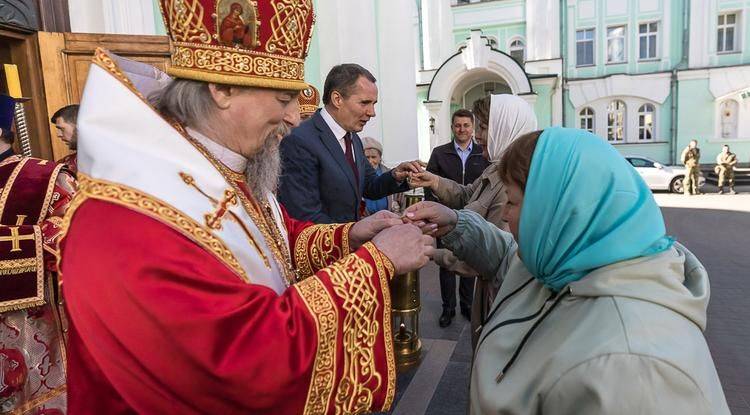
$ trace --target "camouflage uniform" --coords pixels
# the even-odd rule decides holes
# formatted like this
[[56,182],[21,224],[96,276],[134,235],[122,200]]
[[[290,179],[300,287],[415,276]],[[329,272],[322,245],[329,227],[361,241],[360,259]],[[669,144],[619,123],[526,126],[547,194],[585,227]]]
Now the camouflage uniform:
[[698,147],[692,148],[688,146],[683,151],[681,157],[682,162],[685,166],[686,170],[685,177],[683,182],[684,194],[698,194],[698,185],[700,173],[700,166],[699,162],[700,158],[700,151]]
[[716,171],[719,177],[718,181],[719,193],[723,193],[724,181],[728,182],[729,188],[732,194],[736,193],[734,189],[734,169],[737,162],[737,158],[735,154],[731,152],[722,152],[717,156],[716,163],[717,161]]

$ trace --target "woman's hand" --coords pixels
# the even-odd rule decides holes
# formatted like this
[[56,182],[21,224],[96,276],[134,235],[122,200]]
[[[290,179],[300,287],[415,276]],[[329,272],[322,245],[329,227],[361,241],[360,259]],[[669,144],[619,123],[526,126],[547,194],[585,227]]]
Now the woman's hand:
[[405,221],[412,223],[420,228],[423,233],[439,237],[443,236],[454,229],[458,219],[456,211],[438,203],[429,201],[424,201],[411,206],[406,211],[404,217]]
[[415,188],[422,187],[429,188],[434,191],[438,189],[439,183],[439,176],[427,171],[416,173],[411,174],[409,184],[411,188]]

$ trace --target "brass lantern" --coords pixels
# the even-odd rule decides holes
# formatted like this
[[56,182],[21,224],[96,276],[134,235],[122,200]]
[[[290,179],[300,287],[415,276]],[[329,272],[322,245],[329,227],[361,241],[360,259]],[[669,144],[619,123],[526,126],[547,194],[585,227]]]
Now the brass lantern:
[[[421,350],[421,343],[419,333],[419,314],[421,309],[419,279],[419,270],[402,275],[398,275],[391,280],[390,285],[392,296],[392,309],[394,345],[398,370],[404,370],[414,365],[419,361]],[[405,204],[404,209],[423,200],[424,196],[421,188],[405,193]]]

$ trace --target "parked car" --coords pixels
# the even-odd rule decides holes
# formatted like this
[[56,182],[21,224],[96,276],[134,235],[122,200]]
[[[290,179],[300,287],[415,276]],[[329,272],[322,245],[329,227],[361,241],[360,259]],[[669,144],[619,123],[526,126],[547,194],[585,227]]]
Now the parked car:
[[[647,157],[637,156],[626,156],[626,158],[636,170],[640,174],[651,190],[667,190],[674,193],[683,193],[683,182],[685,175],[685,168],[682,166],[668,166]],[[698,185],[700,189],[705,183],[705,179],[701,174]]]

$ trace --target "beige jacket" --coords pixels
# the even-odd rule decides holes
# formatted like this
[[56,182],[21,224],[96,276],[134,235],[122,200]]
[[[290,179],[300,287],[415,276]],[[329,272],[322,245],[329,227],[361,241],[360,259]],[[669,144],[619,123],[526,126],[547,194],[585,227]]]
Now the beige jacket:
[[[479,178],[469,185],[461,185],[449,179],[439,178],[438,190],[433,190],[433,194],[439,202],[453,209],[466,209],[476,212],[488,221],[503,229],[507,229],[507,225],[502,219],[502,211],[507,199],[503,184],[499,176],[499,165],[496,161],[488,167]],[[463,262],[459,261],[448,249],[437,249],[433,257],[434,262],[443,268],[468,276],[477,276],[477,272]]]
[[571,283],[556,297],[531,275],[516,254],[517,247],[511,235],[491,226],[471,212],[461,211],[456,229],[443,238],[443,242],[457,255],[483,274],[494,272],[505,277],[493,307],[497,309],[483,329],[473,365],[470,396],[472,414],[709,414],[718,415],[729,414],[727,403],[708,347],[703,334],[709,297],[709,280],[705,269],[695,256],[679,244],[660,254],[617,263],[598,269],[577,282]]

